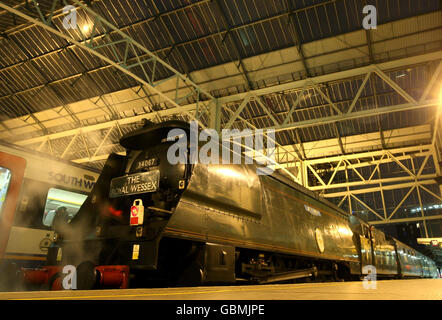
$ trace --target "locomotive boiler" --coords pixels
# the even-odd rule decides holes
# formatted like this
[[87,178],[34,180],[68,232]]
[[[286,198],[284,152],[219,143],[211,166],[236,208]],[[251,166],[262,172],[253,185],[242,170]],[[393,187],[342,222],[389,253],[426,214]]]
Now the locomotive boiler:
[[[256,165],[235,164],[169,163],[166,153],[175,141],[166,137],[173,128],[189,133],[189,124],[181,121],[168,121],[160,124],[147,123],[143,127],[123,136],[120,142],[127,152],[125,156],[114,154],[110,155],[92,191],[72,221],[53,221],[57,239],[48,251],[45,281],[50,288],[60,287],[63,276],[61,268],[68,265],[76,266],[77,289],[105,287],[151,286],[159,283],[169,285],[199,285],[209,283],[232,283],[243,281],[254,283],[268,283],[301,279],[315,279],[327,277],[333,279],[358,279],[368,273],[366,266],[375,266],[378,277],[437,277],[437,270],[433,260],[377,230],[355,216],[351,216],[329,202],[276,172],[269,175],[257,175]],[[36,271],[27,270],[28,278]],[[189,147],[186,157],[191,158]]]

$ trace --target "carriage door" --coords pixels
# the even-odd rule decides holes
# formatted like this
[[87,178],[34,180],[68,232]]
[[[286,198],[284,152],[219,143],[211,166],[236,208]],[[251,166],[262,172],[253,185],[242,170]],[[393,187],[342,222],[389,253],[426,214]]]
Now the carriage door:
[[3,255],[7,245],[12,224],[14,219],[15,211],[26,165],[25,159],[9,154],[0,151],[0,260]]
[[365,266],[369,265],[373,265],[372,246],[370,238],[370,234],[368,226],[364,224],[362,224],[362,234],[360,235],[361,247],[361,264],[362,268]]

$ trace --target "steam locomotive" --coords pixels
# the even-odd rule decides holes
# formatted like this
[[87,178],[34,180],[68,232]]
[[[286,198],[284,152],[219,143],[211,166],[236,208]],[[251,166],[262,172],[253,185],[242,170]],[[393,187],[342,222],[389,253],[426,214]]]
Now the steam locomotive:
[[[253,283],[267,283],[327,278],[337,280],[359,279],[375,270],[377,277],[401,278],[406,277],[438,277],[438,270],[432,260],[406,245],[376,229],[357,217],[349,215],[331,203],[276,172],[269,175],[257,175],[256,165],[234,164],[170,163],[167,158],[167,151],[175,141],[166,137],[173,128],[189,133],[189,124],[181,121],[169,121],[158,124],[150,123],[122,137],[119,143],[127,149],[126,156],[111,154],[91,192],[74,218],[69,222],[54,219],[55,239],[47,253],[47,265],[40,269],[23,270],[28,282],[43,283],[52,289],[60,288],[63,277],[62,266],[71,265],[76,266],[77,289],[110,288],[124,288],[136,286],[150,286],[158,282],[168,285],[197,285],[213,283],[234,283],[242,281]],[[186,157],[191,157],[189,148]]]

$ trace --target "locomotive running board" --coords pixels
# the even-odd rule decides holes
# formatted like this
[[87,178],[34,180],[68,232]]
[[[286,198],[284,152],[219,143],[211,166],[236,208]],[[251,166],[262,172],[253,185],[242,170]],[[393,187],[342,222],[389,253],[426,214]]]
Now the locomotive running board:
[[273,275],[260,279],[257,280],[258,284],[264,284],[276,282],[289,280],[317,276],[318,272],[316,267],[312,267],[314,268],[300,270],[281,273],[280,273]]
[[165,213],[171,215],[173,214],[173,211],[163,209],[149,206],[150,207],[146,207],[150,210],[162,213]]

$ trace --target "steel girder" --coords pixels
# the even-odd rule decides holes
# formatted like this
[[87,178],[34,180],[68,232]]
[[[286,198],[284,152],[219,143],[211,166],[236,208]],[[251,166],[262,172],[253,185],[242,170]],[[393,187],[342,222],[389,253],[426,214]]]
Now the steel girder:
[[[422,200],[422,192],[431,196],[435,203],[442,203],[442,196],[431,190],[430,185],[436,185],[435,179],[438,175],[436,168],[438,161],[434,145],[426,145],[351,154],[304,161],[302,165],[304,183],[309,189],[319,192],[323,197],[340,200],[338,205],[342,206],[345,202],[351,215],[355,209],[351,202],[356,203],[379,219],[372,222],[377,224],[403,222],[423,221],[425,235],[428,236],[426,220],[436,219],[434,215],[426,216]],[[396,214],[414,190],[416,191],[420,213],[420,217],[394,219]],[[407,190],[391,210],[387,207],[385,199],[385,191],[403,189]],[[393,177],[385,177],[386,170],[381,170],[381,165],[392,164],[388,169],[398,173]],[[370,194],[377,200],[372,204],[364,201],[358,195]],[[377,211],[373,204],[380,204],[382,209]],[[329,165],[329,169],[324,170],[324,165]],[[340,171],[340,180],[336,178]]]
[[[73,7],[67,0],[53,0],[51,11],[47,16],[42,13],[37,2],[32,0],[35,9],[38,13],[40,19],[35,19],[27,14],[0,2],[0,7],[34,24],[39,26],[77,46],[93,55],[132,78],[150,91],[161,101],[169,105],[166,109],[174,109],[180,113],[186,114],[190,120],[197,121],[201,128],[213,128],[220,132],[220,105],[216,98],[154,54],[81,2],[76,0],[74,2],[77,8]],[[55,26],[52,17],[63,5],[74,11],[78,8],[84,10],[93,22],[90,35],[85,35],[79,27],[73,26],[80,35],[81,40],[64,25],[64,20],[62,26]],[[186,108],[182,108],[184,102],[190,100],[196,101],[194,112],[188,112]],[[90,160],[92,157],[83,136],[83,131],[80,127],[73,138],[69,143],[69,147],[79,131]],[[46,136],[39,148],[47,142],[50,146],[51,139]],[[166,88],[173,88],[172,95],[166,93]],[[276,166],[281,167],[271,159],[260,153]],[[160,80],[157,79],[160,71],[164,78]],[[100,36],[100,42],[94,42],[94,38]],[[264,136],[268,139],[272,139],[267,135],[264,130]],[[243,143],[238,143],[244,148],[248,149]],[[289,171],[285,172],[294,179]],[[275,145],[282,147],[275,141]],[[67,154],[65,149],[63,155]],[[113,36],[108,35],[112,32]]]
[[[291,106],[290,110],[282,123],[276,126],[269,127],[278,130],[286,130],[318,125],[351,119],[363,118],[368,116],[430,107],[434,107],[438,105],[438,99],[428,99],[428,93],[435,81],[430,82],[421,98],[417,101],[411,98],[409,103],[380,108],[375,110],[353,112],[354,106],[360,97],[360,93],[367,82],[368,75],[372,73],[374,68],[378,69],[384,72],[391,69],[404,68],[412,65],[424,63],[430,61],[440,61],[442,51],[426,54],[414,57],[401,59],[371,66],[363,67],[306,79],[250,91],[246,93],[236,94],[216,99],[223,110],[229,110],[231,116],[227,122],[221,128],[228,128],[232,126],[235,121],[242,121],[237,108],[234,113],[227,104],[234,102],[239,103],[239,108],[243,108],[251,99],[286,91],[307,88],[309,84],[313,84],[317,87],[323,83],[336,81],[356,77],[364,77],[363,85],[359,88],[358,93],[354,98],[348,110],[332,117],[322,117],[300,122],[292,122],[290,117],[302,96]],[[80,128],[48,134],[33,138],[17,140],[14,143],[21,145],[27,145],[53,139],[75,135],[77,131],[88,132],[114,126],[115,120],[94,124]],[[155,119],[156,115],[165,116],[179,114],[188,114],[194,112],[198,109],[198,102],[182,105],[178,108],[171,108],[143,114],[118,120],[119,124],[135,123],[144,118],[149,119]],[[441,65],[439,62],[439,66],[434,74],[433,79],[437,79],[437,75],[440,74]]]

